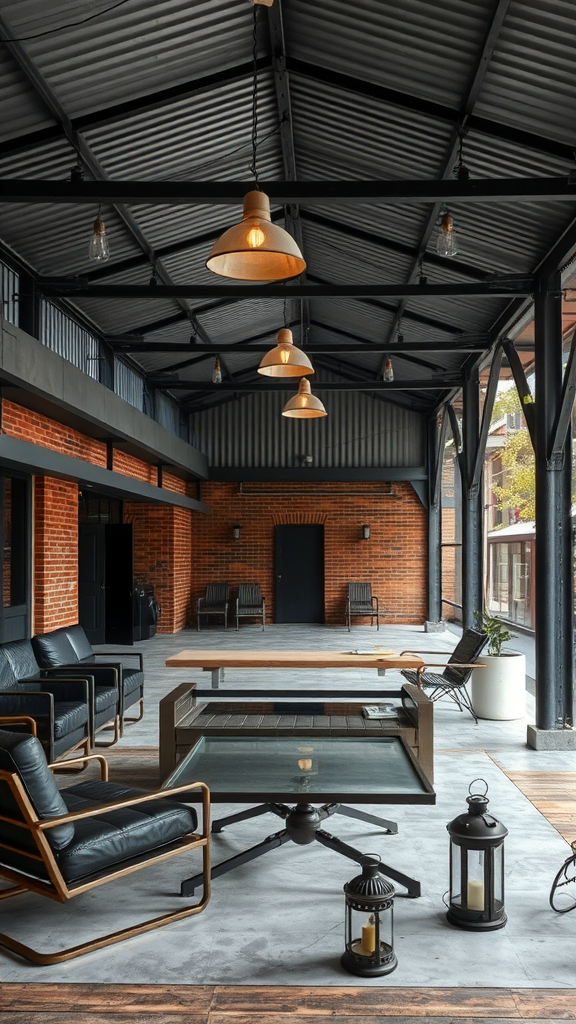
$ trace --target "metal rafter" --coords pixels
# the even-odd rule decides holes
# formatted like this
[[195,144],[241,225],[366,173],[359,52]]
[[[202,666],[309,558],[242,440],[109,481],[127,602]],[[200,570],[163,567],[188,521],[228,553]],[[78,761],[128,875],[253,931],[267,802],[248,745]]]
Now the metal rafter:
[[[467,122],[473,111],[487,71],[499,34],[510,4],[512,0],[495,0],[492,18],[486,34],[483,45],[478,55],[460,106],[457,125],[453,128],[439,177],[444,180],[452,173],[462,135],[467,126]],[[409,282],[414,281],[418,273],[420,261],[424,256],[441,210],[441,202],[435,200],[420,238],[417,255],[412,265],[408,278]],[[387,342],[397,333],[406,304],[406,299],[403,299],[398,308],[396,315],[387,335]],[[377,375],[382,374],[383,362]],[[471,184],[470,180],[458,184]]]

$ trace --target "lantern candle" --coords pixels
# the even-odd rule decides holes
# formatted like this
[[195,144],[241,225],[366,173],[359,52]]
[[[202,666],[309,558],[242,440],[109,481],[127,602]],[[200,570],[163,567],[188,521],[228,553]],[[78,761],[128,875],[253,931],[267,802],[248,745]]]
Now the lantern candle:
[[368,923],[362,927],[362,932],[361,947],[359,951],[362,955],[371,956],[375,950],[375,925],[373,916],[371,915],[368,920]]
[[469,881],[467,888],[467,906],[469,910],[484,911],[485,906],[484,893],[484,885],[482,881]]

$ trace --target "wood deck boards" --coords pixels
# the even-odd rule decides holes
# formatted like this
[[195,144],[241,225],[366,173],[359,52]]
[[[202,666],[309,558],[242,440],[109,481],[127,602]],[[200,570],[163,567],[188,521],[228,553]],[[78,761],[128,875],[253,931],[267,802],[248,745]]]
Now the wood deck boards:
[[507,771],[503,769],[508,777],[556,829],[569,844],[576,839],[576,773],[566,772],[518,771]]
[[129,1024],[147,1020],[155,1024],[309,1024],[317,1024],[319,1016],[337,1017],[340,1024],[370,1024],[385,1018],[392,1024],[397,1020],[405,1024],[432,1017],[440,1021],[485,1022],[575,1020],[576,1002],[574,989],[432,988],[393,988],[383,983],[368,987],[325,987],[152,985],[44,984],[0,984],[0,1007],[2,1024],[26,1024],[32,1012],[35,1024]]

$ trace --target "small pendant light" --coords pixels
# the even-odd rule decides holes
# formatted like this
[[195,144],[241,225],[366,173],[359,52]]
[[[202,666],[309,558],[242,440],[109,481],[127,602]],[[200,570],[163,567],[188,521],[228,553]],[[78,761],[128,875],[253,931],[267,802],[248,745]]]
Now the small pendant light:
[[222,374],[220,361],[218,355],[215,358],[212,376],[212,382],[215,384],[222,384]]
[[228,229],[214,245],[206,263],[208,269],[221,276],[238,280],[259,281],[285,280],[300,275],[307,267],[295,239],[277,224],[271,222],[269,198],[261,191],[254,190],[246,194],[243,203],[243,218],[241,222]]
[[105,225],[100,216],[100,207],[97,216],[93,226],[93,234],[90,242],[88,255],[90,259],[100,262],[104,262],[108,260],[110,256],[110,250]]
[[436,246],[437,252],[440,256],[447,257],[455,256],[458,252],[458,242],[457,235],[454,229],[452,216],[446,211],[442,216]]
[[285,327],[278,332],[278,345],[263,356],[257,372],[270,377],[289,377],[296,376],[300,377],[309,375],[315,372],[310,360],[305,353],[294,345],[292,331]]
[[327,415],[324,405],[319,399],[311,394],[310,382],[307,378],[303,377],[300,381],[297,394],[287,402],[282,411],[282,415],[291,418],[300,418],[305,419],[322,417]]

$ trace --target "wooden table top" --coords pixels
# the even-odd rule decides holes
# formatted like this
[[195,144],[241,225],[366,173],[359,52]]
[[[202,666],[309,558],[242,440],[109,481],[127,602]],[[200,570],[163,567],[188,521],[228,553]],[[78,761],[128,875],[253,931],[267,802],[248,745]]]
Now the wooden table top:
[[165,663],[167,667],[184,668],[194,667],[199,668],[345,668],[360,667],[411,669],[420,667],[423,663],[421,658],[414,654],[402,655],[383,648],[381,652],[362,654],[351,652],[337,652],[313,650],[288,651],[280,650],[184,650],[168,658]]

